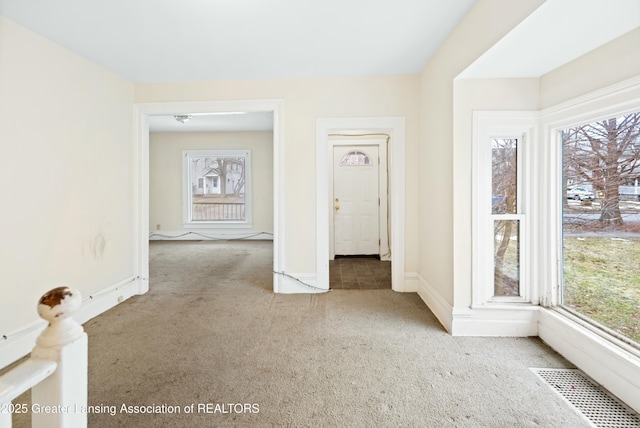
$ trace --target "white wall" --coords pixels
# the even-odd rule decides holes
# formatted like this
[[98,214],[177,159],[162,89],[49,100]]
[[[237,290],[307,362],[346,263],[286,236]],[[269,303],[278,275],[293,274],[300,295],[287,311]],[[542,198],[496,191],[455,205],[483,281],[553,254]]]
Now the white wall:
[[463,267],[472,265],[472,254],[469,250],[472,246],[472,196],[470,191],[473,179],[472,150],[472,130],[473,112],[487,110],[524,111],[536,111],[539,104],[539,84],[537,78],[512,79],[457,79],[454,84],[454,200],[456,221],[454,227],[455,242],[454,249],[454,275],[456,287],[454,300],[456,307],[469,307],[472,302],[472,269]]
[[461,129],[454,122],[454,79],[467,67],[541,4],[542,0],[511,1],[507,0],[483,0],[476,3],[425,67],[420,74],[420,130],[419,155],[420,172],[419,183],[419,275],[421,282],[420,293],[446,327],[450,328],[450,320],[443,319],[440,313],[450,311],[452,306],[466,303],[471,290],[469,281],[471,249],[470,244],[470,217],[469,142],[463,134],[470,131],[471,121],[464,123]]
[[131,279],[133,275],[132,220],[132,116],[133,84],[0,16],[0,240],[0,261],[2,276],[0,307],[0,367],[19,356],[15,347],[25,329],[37,322],[36,304],[41,295],[50,289],[62,285],[77,287],[85,298],[121,281]]
[[280,99],[284,102],[284,136],[285,156],[284,187],[285,243],[286,253],[284,263],[290,272],[314,274],[316,270],[316,182],[315,166],[316,162],[315,140],[316,118],[395,116],[406,117],[406,174],[407,178],[406,255],[405,265],[407,271],[415,271],[417,267],[417,240],[414,232],[417,228],[416,201],[418,167],[416,162],[417,124],[417,76],[393,76],[319,79],[296,79],[241,81],[190,82],[158,84],[136,84],[136,102],[143,103],[193,101]]
[[639,75],[640,71],[640,27],[630,32],[540,77],[540,108],[547,108],[568,100]]
[[[249,149],[251,153],[251,178],[252,228],[242,231],[243,236],[255,232],[273,232],[273,133],[269,131],[255,131],[251,132],[158,132],[150,134],[149,155],[150,232],[164,233],[169,232],[185,232],[182,227],[183,221],[183,161],[182,154],[184,150],[243,149]],[[213,229],[206,232],[210,234],[216,234]],[[269,236],[263,236],[264,240]]]

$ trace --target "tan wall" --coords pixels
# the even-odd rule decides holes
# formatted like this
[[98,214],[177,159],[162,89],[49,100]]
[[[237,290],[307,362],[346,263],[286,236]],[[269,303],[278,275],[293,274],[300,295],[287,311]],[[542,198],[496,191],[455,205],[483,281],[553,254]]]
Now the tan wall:
[[417,267],[417,240],[414,233],[417,228],[416,204],[417,180],[417,95],[418,81],[417,76],[394,76],[323,79],[298,79],[150,84],[136,84],[136,101],[143,103],[157,102],[235,100],[282,99],[284,103],[284,143],[285,147],[284,196],[286,229],[284,238],[286,251],[285,265],[292,272],[314,273],[316,269],[316,182],[315,166],[316,162],[316,118],[395,116],[406,117],[406,172],[407,180],[406,231],[406,271],[415,271]]
[[0,307],[0,334],[8,335],[37,320],[36,303],[44,292],[61,284],[78,288],[85,297],[133,275],[132,216],[132,118],[133,84],[0,16],[0,194],[2,199],[0,215],[0,260],[2,275]]
[[[463,123],[460,130],[454,124],[454,79],[467,67],[541,4],[543,0],[530,0],[514,2],[509,0],[481,0],[476,3],[420,74],[420,128],[419,161],[421,168],[419,187],[419,273],[436,293],[453,305],[455,300],[466,301],[466,297],[470,292],[470,285],[467,280],[471,267],[466,261],[470,256],[471,249],[468,245],[470,222],[468,143],[463,136],[471,122]],[[453,261],[461,252],[465,254],[464,263]],[[454,178],[458,173],[463,175],[456,182]],[[454,291],[461,294],[454,298]]]
[[[243,149],[249,149],[251,153],[251,177],[252,231],[273,233],[273,133],[269,131],[253,132],[173,132],[151,133],[149,150],[150,224],[151,232],[183,231],[183,171],[182,154],[184,150]],[[160,224],[160,230],[155,228]]]

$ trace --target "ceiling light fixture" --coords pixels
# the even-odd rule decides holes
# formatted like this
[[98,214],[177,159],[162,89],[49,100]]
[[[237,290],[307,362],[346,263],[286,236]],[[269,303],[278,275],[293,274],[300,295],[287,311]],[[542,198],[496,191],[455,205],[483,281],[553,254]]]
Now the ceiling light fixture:
[[190,120],[193,117],[190,115],[174,115],[174,118],[179,122],[183,124]]

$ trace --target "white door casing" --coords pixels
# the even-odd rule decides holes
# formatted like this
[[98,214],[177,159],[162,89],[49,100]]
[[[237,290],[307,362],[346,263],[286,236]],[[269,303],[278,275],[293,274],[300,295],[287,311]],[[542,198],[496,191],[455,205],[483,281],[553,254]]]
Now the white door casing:
[[380,254],[379,203],[380,203],[378,170],[379,160],[377,145],[367,146],[353,146],[333,145],[333,184],[334,250],[336,255],[367,255]]
[[330,222],[333,218],[330,211],[331,191],[329,175],[332,171],[330,157],[330,135],[339,134],[359,135],[372,133],[390,135],[389,150],[389,245],[392,256],[392,290],[402,292],[416,290],[405,279],[405,138],[405,117],[371,117],[357,118],[321,118],[316,120],[316,228],[317,244],[316,261],[318,286],[329,287],[329,257],[332,246],[330,242]]
[[273,167],[274,171],[273,182],[274,189],[273,196],[274,217],[273,232],[273,289],[275,293],[287,292],[287,285],[296,282],[286,278],[278,273],[284,270],[285,251],[284,228],[284,141],[283,136],[284,122],[283,118],[284,104],[282,100],[233,100],[229,101],[210,101],[141,103],[134,106],[134,201],[133,214],[135,219],[134,228],[135,257],[133,263],[138,280],[137,293],[142,295],[148,291],[149,263],[149,136],[148,117],[154,115],[168,115],[193,113],[240,112],[273,112]]

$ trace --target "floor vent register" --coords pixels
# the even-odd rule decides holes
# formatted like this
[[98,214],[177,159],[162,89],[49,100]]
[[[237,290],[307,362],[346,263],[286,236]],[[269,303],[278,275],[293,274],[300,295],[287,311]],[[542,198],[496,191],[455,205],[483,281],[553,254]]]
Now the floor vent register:
[[609,393],[579,370],[575,369],[562,369],[532,368],[531,370],[542,380],[552,388],[590,422],[597,428],[640,428],[640,416],[631,409]]

